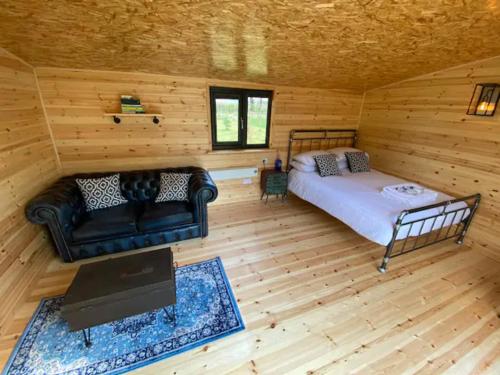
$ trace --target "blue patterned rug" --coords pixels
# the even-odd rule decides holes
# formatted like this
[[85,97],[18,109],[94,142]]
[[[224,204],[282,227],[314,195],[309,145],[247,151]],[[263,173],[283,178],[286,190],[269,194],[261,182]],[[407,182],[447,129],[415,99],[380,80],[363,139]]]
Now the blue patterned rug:
[[82,332],[70,332],[67,323],[60,317],[60,307],[64,297],[59,297],[42,300],[38,308],[13,352],[4,370],[6,374],[117,374],[161,360],[244,329],[244,324],[220,259],[216,258],[207,261],[178,268],[176,272],[177,301],[176,310],[176,325],[168,320],[162,309],[91,328],[92,347],[84,347]]

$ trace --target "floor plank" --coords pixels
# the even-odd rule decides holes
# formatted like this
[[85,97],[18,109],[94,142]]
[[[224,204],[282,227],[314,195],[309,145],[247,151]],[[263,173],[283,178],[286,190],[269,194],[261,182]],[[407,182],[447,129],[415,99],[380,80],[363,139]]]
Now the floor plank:
[[[495,373],[500,367],[500,321],[498,312],[500,307],[500,264],[482,255],[476,250],[448,241],[391,261],[388,274],[381,275],[376,269],[385,249],[360,237],[343,224],[316,208],[292,197],[286,205],[272,200],[267,206],[260,201],[210,207],[210,234],[207,238],[190,240],[172,245],[176,261],[181,265],[219,256],[223,262],[247,327],[245,331],[138,370],[142,374],[194,374],[205,373],[304,374],[359,373],[418,374],[455,373]],[[94,259],[66,265],[54,257],[47,265],[44,274],[30,286],[27,299],[17,309],[0,342],[0,365],[4,364],[41,298],[64,293],[80,264],[100,260]]]

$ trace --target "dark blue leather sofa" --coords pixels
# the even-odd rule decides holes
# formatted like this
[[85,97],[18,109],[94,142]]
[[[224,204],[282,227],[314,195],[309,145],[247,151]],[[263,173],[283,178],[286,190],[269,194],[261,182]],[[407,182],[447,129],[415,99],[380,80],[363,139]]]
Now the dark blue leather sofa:
[[[47,225],[52,235],[56,249],[65,262],[71,262],[75,260],[178,241],[196,237],[208,236],[207,203],[214,201],[218,194],[216,186],[205,169],[194,167],[187,167],[127,172],[120,172],[120,183],[123,196],[127,198],[129,203],[109,208],[86,212],[84,200],[74,178],[95,178],[113,173],[103,173],[81,174],[63,177],[30,201],[26,208],[26,216],[33,223]],[[160,190],[160,172],[190,173],[188,202],[173,202],[155,203],[154,200]]]

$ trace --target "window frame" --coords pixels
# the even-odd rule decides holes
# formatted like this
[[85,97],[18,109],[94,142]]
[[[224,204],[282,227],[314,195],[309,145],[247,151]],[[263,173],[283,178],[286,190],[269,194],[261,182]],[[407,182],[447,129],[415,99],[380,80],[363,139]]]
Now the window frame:
[[[271,90],[246,89],[238,88],[212,86],[209,88],[210,98],[211,137],[212,139],[212,150],[233,150],[256,149],[269,148],[270,129],[271,125],[272,102],[274,92]],[[239,99],[239,107],[238,142],[217,142],[216,101],[218,98],[227,99]],[[247,144],[248,124],[248,97],[257,97],[268,98],[268,105],[266,121],[266,139],[264,144]]]

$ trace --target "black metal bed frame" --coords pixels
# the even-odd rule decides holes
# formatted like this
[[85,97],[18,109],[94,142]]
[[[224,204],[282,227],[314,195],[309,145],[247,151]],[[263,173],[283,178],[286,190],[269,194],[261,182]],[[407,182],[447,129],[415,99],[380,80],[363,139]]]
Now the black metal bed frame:
[[[453,238],[457,238],[456,243],[462,244],[480,202],[481,197],[479,193],[468,196],[402,211],[398,216],[394,227],[391,240],[386,247],[386,251],[381,264],[377,269],[382,273],[387,272],[387,265],[390,259],[409,253],[427,246]],[[353,129],[301,129],[290,131],[287,160],[287,172],[291,169],[290,162],[294,151],[300,152],[339,147],[355,147],[357,138],[357,131]],[[412,220],[404,220],[410,215],[427,210],[433,210],[431,215]],[[417,235],[412,235],[412,228],[415,228]],[[304,141],[309,148],[304,149]],[[402,233],[404,238],[399,238]],[[453,204],[456,208],[451,208]],[[424,231],[425,226],[428,230]]]

